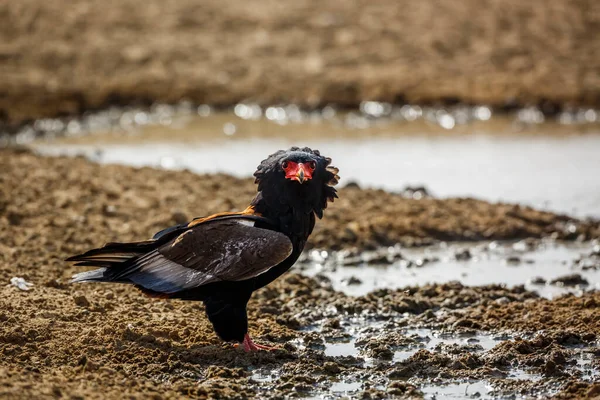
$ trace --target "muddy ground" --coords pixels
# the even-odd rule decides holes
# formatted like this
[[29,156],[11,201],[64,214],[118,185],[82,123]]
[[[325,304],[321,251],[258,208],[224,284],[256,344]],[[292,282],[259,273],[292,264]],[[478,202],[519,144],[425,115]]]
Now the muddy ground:
[[[68,285],[68,277],[77,270],[61,261],[67,256],[108,241],[144,239],[169,224],[212,212],[244,208],[254,191],[253,181],[223,176],[200,176],[191,173],[95,164],[84,159],[39,157],[26,150],[0,150],[0,386],[1,398],[198,398],[299,397],[328,392],[338,382],[362,382],[354,395],[364,398],[421,397],[430,380],[474,378],[490,381],[497,393],[553,394],[565,399],[600,396],[600,386],[590,371],[598,372],[598,333],[600,329],[600,294],[596,292],[547,300],[520,287],[509,289],[497,285],[471,288],[454,283],[390,290],[379,290],[359,298],[335,292],[323,277],[309,278],[293,273],[255,294],[249,306],[252,333],[258,342],[275,344],[281,348],[273,353],[247,354],[217,340],[198,303],[149,299],[131,287],[116,285]],[[312,247],[361,251],[399,242],[408,247],[443,240],[510,239],[548,237],[571,240],[600,238],[599,222],[577,220],[527,208],[466,199],[410,199],[381,191],[350,187],[340,189],[340,200],[329,206],[311,241]],[[468,337],[478,331],[500,336],[499,343],[490,349],[481,349],[476,335],[469,344],[426,347],[427,337],[407,330],[414,327],[430,328]],[[345,342],[354,334],[360,355],[326,356],[326,344]],[[585,372],[575,366],[581,351],[595,358]],[[8,283],[16,276],[34,284],[27,292]],[[515,379],[508,376],[516,369],[537,379]],[[407,359],[394,359],[394,351],[415,350]]]
[[100,0],[25,0],[0,3],[0,118],[16,124],[30,118],[75,114],[113,104],[129,104],[136,101],[174,103],[186,98],[196,103],[231,105],[244,99],[269,104],[281,102],[312,106],[333,102],[353,106],[363,100],[381,100],[395,103],[453,101],[499,105],[513,104],[580,105],[600,106],[600,4],[594,0],[559,1],[471,0],[458,2],[450,0],[355,2],[309,0],[284,3],[266,0],[243,4],[230,0],[191,1],[127,0],[109,5]]

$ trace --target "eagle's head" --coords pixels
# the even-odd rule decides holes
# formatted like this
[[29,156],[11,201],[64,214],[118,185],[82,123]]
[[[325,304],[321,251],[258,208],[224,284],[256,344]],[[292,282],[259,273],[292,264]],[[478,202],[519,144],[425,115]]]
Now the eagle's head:
[[280,150],[272,154],[260,164],[254,174],[260,195],[270,207],[290,207],[307,212],[314,212],[320,219],[323,215],[323,210],[327,207],[327,203],[337,197],[335,186],[339,181],[338,168],[331,166],[331,159],[321,155],[319,151],[308,148],[293,147],[288,150]]

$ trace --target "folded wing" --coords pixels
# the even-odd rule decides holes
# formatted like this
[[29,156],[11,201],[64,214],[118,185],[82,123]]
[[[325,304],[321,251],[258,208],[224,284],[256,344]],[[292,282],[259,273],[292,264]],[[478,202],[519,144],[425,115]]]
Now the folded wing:
[[168,241],[140,256],[132,259],[117,268],[107,268],[102,271],[102,280],[134,283],[154,292],[170,294],[190,289],[210,283],[221,281],[239,281],[257,276],[285,260],[292,253],[292,244],[288,237],[276,231],[254,227],[254,221],[242,218],[213,221],[194,225]]

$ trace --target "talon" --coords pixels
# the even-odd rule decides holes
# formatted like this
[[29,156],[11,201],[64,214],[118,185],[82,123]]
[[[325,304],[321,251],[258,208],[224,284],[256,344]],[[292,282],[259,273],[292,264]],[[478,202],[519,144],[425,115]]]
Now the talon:
[[255,346],[262,350],[269,351],[279,350],[278,349],[277,347],[273,347],[257,344],[255,342]]
[[271,347],[254,343],[248,334],[246,334],[242,343],[246,352],[257,351],[261,350],[270,351],[278,349],[275,347]]

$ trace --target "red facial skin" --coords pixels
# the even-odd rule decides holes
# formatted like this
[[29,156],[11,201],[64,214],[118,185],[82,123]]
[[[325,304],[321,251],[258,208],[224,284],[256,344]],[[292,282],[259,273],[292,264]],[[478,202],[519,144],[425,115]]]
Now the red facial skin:
[[285,161],[282,163],[282,167],[286,175],[285,174],[286,179],[295,180],[301,184],[308,180],[312,179],[312,174],[316,167],[316,162],[312,161],[304,163],[298,163],[291,161]]

